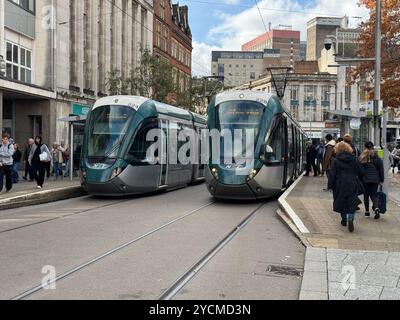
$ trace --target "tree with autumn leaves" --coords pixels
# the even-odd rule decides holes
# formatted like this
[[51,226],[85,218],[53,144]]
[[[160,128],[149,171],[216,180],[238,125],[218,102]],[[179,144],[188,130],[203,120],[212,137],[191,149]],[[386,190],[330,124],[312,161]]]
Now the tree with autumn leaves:
[[[400,108],[400,0],[382,0],[382,97],[385,107],[394,108]],[[376,16],[376,0],[360,0],[360,5],[367,7],[371,12],[369,20],[361,24],[362,33],[361,34],[359,47],[357,53],[357,57],[375,57],[375,38]],[[373,75],[375,68],[374,62],[365,62],[358,65],[353,74],[353,79],[367,79],[372,76],[372,82],[370,86],[370,91],[371,99],[373,99],[374,94],[373,90],[374,86],[373,79]]]

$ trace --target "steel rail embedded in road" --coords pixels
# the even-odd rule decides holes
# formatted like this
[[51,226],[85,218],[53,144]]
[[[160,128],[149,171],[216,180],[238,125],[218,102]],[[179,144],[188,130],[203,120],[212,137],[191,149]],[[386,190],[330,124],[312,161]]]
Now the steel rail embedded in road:
[[[119,205],[124,202],[130,201],[132,199],[125,199],[123,200],[119,199],[114,202],[109,204],[96,207],[88,209],[85,209],[81,211],[69,214],[67,214],[57,217],[47,219],[40,221],[34,222],[24,225],[0,231],[0,234],[2,234],[13,231],[22,229],[41,224],[70,217],[86,213],[92,211],[109,207],[116,205]],[[83,198],[88,198],[91,196],[83,196],[85,197],[80,197]],[[1,221],[3,217],[1,217],[0,220]],[[9,209],[12,210],[14,209]]]
[[[122,250],[131,245],[171,225],[184,219],[197,213],[203,209],[208,207],[216,203],[213,201],[209,203],[191,211],[177,218],[172,220],[167,223],[152,230],[134,239],[119,246],[118,247],[103,254],[62,274],[54,279],[45,284],[49,286],[61,280],[66,278],[71,275],[103,259],[112,255],[117,252]],[[11,299],[12,300],[21,300],[26,298],[42,290],[44,285],[39,285]]]
[[212,249],[203,257],[197,262],[182,276],[169,288],[156,300],[170,300],[184,288],[214,256],[230,242],[237,234],[241,232],[244,228],[260,211],[267,203],[263,203],[248,216],[239,224],[223,239]]

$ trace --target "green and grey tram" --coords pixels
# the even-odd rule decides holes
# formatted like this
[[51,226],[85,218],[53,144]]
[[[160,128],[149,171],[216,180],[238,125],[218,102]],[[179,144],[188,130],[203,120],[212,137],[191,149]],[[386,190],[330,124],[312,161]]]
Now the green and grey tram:
[[[231,131],[238,130],[243,132],[243,150],[234,151],[238,153],[242,152],[241,156],[247,160],[238,162],[233,157],[231,161],[226,162],[226,155],[221,156],[218,162],[219,156],[215,156],[216,152],[223,154],[227,149],[232,150],[232,142],[223,135],[218,139],[210,137],[210,157],[206,172],[207,189],[215,198],[244,200],[249,199],[259,199],[271,197],[281,194],[298,177],[302,174],[304,167],[306,135],[299,125],[283,107],[279,99],[274,95],[259,91],[228,91],[215,96],[208,107],[208,126],[211,132]],[[254,143],[250,145],[244,141],[246,129],[253,135]],[[252,152],[250,160],[245,154],[250,148]],[[225,148],[228,142],[230,148]]]
[[[115,96],[99,99],[89,113],[85,129],[85,135],[82,150],[81,168],[82,172],[82,186],[90,195],[105,196],[121,196],[155,192],[161,190],[170,190],[182,187],[205,179],[204,174],[205,166],[199,161],[192,163],[181,163],[178,158],[171,162],[171,157],[177,154],[170,155],[167,147],[170,142],[170,133],[173,129],[178,135],[181,130],[191,129],[199,132],[207,126],[205,118],[182,109],[161,103],[147,98],[134,96]],[[153,129],[161,131],[167,142],[160,144],[162,150],[157,151],[165,156],[166,160],[155,163],[153,159],[148,159],[148,150],[155,141],[147,141],[146,137]]]

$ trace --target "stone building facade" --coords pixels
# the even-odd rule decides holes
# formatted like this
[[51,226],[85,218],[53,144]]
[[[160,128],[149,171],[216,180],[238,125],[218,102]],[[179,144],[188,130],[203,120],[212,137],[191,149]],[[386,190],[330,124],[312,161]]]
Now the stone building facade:
[[0,0],[0,54],[6,62],[6,73],[0,77],[0,97],[1,131],[10,133],[16,141],[23,143],[31,136],[42,135],[46,143],[58,142],[64,144],[69,143],[68,124],[58,120],[72,114],[84,116],[97,98],[107,94],[107,78],[111,70],[119,70],[122,75],[127,75],[135,66],[140,56],[142,47],[152,51],[153,35],[153,0],[70,0],[66,1],[44,0]]
[[264,52],[254,52],[232,51],[212,51],[211,72],[212,76],[224,77],[224,86],[228,88],[239,86],[243,84],[260,78],[264,73]]

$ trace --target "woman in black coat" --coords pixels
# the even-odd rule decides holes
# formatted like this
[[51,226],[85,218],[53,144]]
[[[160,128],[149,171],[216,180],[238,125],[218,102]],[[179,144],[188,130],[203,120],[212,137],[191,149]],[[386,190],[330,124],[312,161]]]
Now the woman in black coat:
[[334,202],[334,211],[341,214],[342,218],[342,226],[348,226],[350,232],[354,232],[354,219],[356,211],[361,202],[358,196],[359,190],[358,179],[362,180],[364,173],[364,169],[353,154],[353,149],[346,142],[341,142],[335,147],[336,157],[335,159],[329,175],[328,187],[333,190]]
[[364,168],[364,174],[363,181],[365,194],[364,192],[365,216],[370,218],[370,204],[369,199],[371,199],[373,204],[373,210],[375,214],[375,218],[376,220],[380,219],[380,212],[378,207],[377,209],[377,196],[379,184],[383,184],[385,179],[384,174],[384,168],[383,161],[375,154],[374,150],[374,146],[372,142],[368,142],[365,146],[366,148],[359,158],[360,162]]

